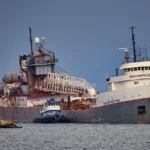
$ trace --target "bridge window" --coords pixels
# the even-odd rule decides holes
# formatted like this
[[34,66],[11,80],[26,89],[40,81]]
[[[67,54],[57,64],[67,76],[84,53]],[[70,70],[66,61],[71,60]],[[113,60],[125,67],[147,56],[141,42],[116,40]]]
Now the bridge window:
[[145,70],[150,70],[150,67],[138,67],[134,68],[127,68],[123,70],[126,72],[134,71]]

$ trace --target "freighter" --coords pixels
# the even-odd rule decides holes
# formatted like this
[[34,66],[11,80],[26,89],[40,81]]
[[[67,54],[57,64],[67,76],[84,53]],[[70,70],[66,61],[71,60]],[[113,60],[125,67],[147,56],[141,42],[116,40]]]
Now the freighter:
[[[61,109],[72,109],[78,105],[78,109],[85,109],[89,107],[94,102],[90,99],[97,96],[94,87],[85,80],[80,78],[69,76],[67,72],[58,65],[58,60],[55,56],[54,52],[45,48],[44,47],[44,36],[41,43],[38,37],[35,38],[35,44],[36,48],[33,50],[32,33],[31,29],[29,26],[30,42],[31,50],[30,54],[26,55],[19,56],[20,73],[9,73],[5,74],[2,80],[2,87],[0,95],[0,118],[9,119],[15,122],[31,122],[35,118],[40,117],[40,113],[43,111],[45,102],[52,98],[55,98],[61,101],[61,106],[60,104]],[[68,96],[71,101],[74,100],[68,108]],[[88,98],[88,101],[84,101],[85,104],[80,103],[80,98],[84,100]]]
[[[16,73],[10,74],[6,74],[3,79],[2,85],[3,89],[3,95],[1,99],[2,104],[1,114],[0,112],[2,118],[11,119],[14,121],[23,121],[27,122],[31,121],[35,117],[39,117],[40,113],[43,109],[44,104],[47,100],[51,98],[55,98],[60,100],[60,106],[61,112],[64,116],[68,118],[70,122],[79,123],[150,123],[150,62],[147,55],[141,61],[141,51],[136,50],[135,42],[134,27],[131,27],[132,31],[132,48],[120,48],[125,50],[125,60],[122,64],[120,68],[123,71],[123,75],[119,75],[119,69],[116,67],[116,76],[111,77],[106,79],[108,86],[108,92],[96,93],[94,86],[90,84],[84,79],[69,76],[67,72],[66,72],[57,65],[58,59],[55,58],[55,54],[51,51],[44,49],[44,38],[42,38],[41,44],[39,38],[35,38],[35,42],[37,46],[36,50],[33,51],[32,41],[31,28],[29,28],[30,36],[31,54],[27,55],[19,56],[20,67],[21,69],[20,76]],[[129,54],[131,49],[133,49],[133,57],[130,58]],[[5,106],[5,114],[3,110]],[[33,111],[34,113],[28,112]],[[19,116],[18,118],[15,116]],[[146,55],[146,48],[145,53]]]

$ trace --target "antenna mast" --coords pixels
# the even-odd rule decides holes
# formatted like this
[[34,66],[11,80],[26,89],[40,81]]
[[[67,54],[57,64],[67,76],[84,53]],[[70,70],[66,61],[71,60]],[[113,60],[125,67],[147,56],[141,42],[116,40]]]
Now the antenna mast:
[[[148,59],[147,50],[147,46],[145,46],[145,52],[146,62]],[[147,45],[147,42],[145,42],[145,45]]]
[[134,62],[136,62],[136,55],[135,42],[136,44],[135,40],[134,29],[135,27],[132,26],[131,28],[132,32],[132,38],[133,50],[133,54]]
[[31,49],[31,53],[33,56],[33,52],[32,39],[32,32],[31,34],[32,31],[30,26],[29,28],[30,40]]

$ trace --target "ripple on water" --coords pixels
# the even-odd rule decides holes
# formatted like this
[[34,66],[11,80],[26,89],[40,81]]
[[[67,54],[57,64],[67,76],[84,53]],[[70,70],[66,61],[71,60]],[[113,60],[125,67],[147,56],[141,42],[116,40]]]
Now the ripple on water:
[[40,124],[22,124],[23,128],[21,129],[0,129],[0,150],[35,150],[33,149],[40,150],[96,150],[133,150],[131,149],[140,150],[150,150],[150,126],[146,125],[112,125],[104,124],[106,125],[96,124]]

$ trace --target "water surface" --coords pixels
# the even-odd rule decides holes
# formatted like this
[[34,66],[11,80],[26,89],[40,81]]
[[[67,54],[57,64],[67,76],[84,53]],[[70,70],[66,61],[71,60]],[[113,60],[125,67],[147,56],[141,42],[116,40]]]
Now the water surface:
[[0,150],[150,150],[150,125],[114,125],[102,124],[104,125],[98,124],[20,124],[24,127],[21,129],[0,129]]

